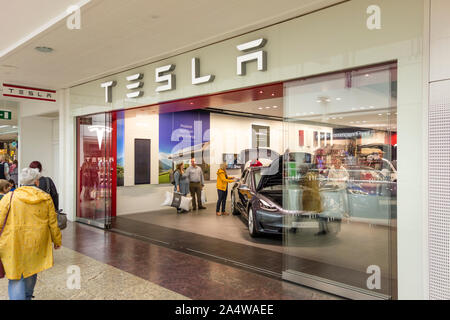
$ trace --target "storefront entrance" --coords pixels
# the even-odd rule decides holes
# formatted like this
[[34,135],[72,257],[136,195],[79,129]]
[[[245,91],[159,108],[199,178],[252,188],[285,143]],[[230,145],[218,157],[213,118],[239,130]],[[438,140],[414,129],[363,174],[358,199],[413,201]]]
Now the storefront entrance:
[[[356,70],[348,70],[327,75],[159,104],[78,118],[78,220],[120,232],[186,252],[345,296],[387,299],[396,297],[396,265],[397,119],[396,114],[397,68],[395,62]],[[188,171],[193,161],[202,169],[204,209],[191,210],[198,203],[190,203],[186,213],[172,207],[176,168]],[[216,203],[218,198],[216,183],[221,166],[234,181],[228,184],[225,215],[217,215]]]

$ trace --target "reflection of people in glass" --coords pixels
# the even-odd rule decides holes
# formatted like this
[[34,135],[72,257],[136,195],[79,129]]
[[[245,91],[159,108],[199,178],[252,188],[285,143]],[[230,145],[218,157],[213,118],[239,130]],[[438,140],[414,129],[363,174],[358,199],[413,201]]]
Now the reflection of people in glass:
[[349,175],[347,171],[342,165],[342,161],[338,158],[334,158],[332,161],[332,166],[329,171],[328,176],[328,178],[333,186],[337,187],[341,189],[346,188],[348,179],[349,179]]
[[[320,194],[318,174],[317,172],[308,171],[308,165],[300,165],[300,173],[302,177],[300,180],[300,185],[303,189],[302,196],[302,201],[303,211],[311,212],[311,214],[318,214],[323,211],[322,203]],[[326,228],[326,223],[319,218],[319,231],[316,235],[324,235],[327,233]]]
[[342,161],[337,158],[333,158],[333,164],[328,174],[328,178],[331,184],[339,190],[340,195],[343,205],[343,209],[344,215],[348,216],[348,207],[347,186],[347,182],[349,178],[349,174],[347,170],[342,166]]
[[[174,191],[175,191],[185,196],[188,194],[189,190],[189,180],[187,175],[184,170],[184,163],[180,162],[176,167],[176,169],[174,173]],[[189,211],[183,209],[177,208],[177,213],[185,213]]]

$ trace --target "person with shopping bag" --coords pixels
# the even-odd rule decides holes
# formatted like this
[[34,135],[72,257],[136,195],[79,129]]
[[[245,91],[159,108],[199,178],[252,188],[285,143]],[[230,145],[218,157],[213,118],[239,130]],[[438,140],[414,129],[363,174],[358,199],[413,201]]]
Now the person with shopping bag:
[[0,202],[0,258],[1,262],[0,271],[0,278],[5,276],[9,279],[8,290],[10,300],[32,300],[38,273],[54,266],[52,243],[55,249],[60,249],[62,238],[57,222],[57,217],[51,196],[38,188],[40,175],[39,169],[26,168],[21,171],[20,179],[21,187],[5,195]]
[[206,207],[202,205],[201,197],[202,190],[204,186],[204,177],[202,168],[196,164],[195,158],[191,158],[191,166],[186,170],[186,174],[188,178],[189,182],[189,187],[192,199],[192,204],[193,210],[196,210],[198,204],[198,209],[206,209]]
[[233,178],[229,178],[226,171],[227,165],[228,164],[224,163],[222,164],[221,164],[219,169],[217,172],[217,181],[216,185],[218,193],[218,199],[216,207],[216,214],[217,216],[226,215],[230,215],[225,210],[228,191],[228,183],[231,183],[235,181]]
[[[182,195],[183,196],[187,196],[187,195],[189,191],[189,180],[187,175],[184,170],[184,163],[182,162],[178,164],[177,163],[176,169],[174,173],[174,192],[176,192]],[[186,213],[189,211],[181,208],[177,208],[177,213]]]

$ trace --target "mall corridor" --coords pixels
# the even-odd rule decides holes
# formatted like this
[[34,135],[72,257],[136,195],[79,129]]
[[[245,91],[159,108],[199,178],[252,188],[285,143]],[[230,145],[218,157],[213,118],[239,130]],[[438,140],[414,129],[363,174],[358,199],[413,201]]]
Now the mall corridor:
[[[63,249],[55,252],[55,266],[39,275],[34,295],[36,300],[179,300],[185,299],[218,300],[326,300],[339,298],[322,292],[281,281],[193,256],[112,232],[94,228],[77,223],[70,223],[63,233]],[[68,289],[67,282],[69,276],[66,269],[70,266],[80,266],[81,278],[80,289]],[[7,300],[7,281],[0,281],[0,300]]]

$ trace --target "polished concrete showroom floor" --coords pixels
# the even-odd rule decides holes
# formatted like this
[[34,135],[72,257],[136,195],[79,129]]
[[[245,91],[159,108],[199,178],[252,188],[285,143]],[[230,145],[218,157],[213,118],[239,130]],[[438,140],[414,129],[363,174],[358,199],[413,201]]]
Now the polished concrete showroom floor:
[[[389,272],[393,268],[388,259],[390,253],[389,242],[392,238],[387,227],[345,220],[341,225],[341,230],[337,236],[324,236],[300,237],[290,234],[288,246],[281,236],[263,236],[251,239],[245,221],[239,216],[215,216],[215,205],[210,203],[205,210],[192,211],[186,214],[177,214],[174,208],[163,208],[157,211],[119,216],[112,225],[115,230],[140,237],[144,240],[164,245],[219,262],[237,266],[243,266],[253,270],[279,277],[285,266],[310,274],[359,287],[365,287],[367,278],[367,267],[373,265],[380,266],[383,273],[383,293],[390,293],[392,282],[388,279],[393,277]],[[227,203],[228,211],[231,204]]]

